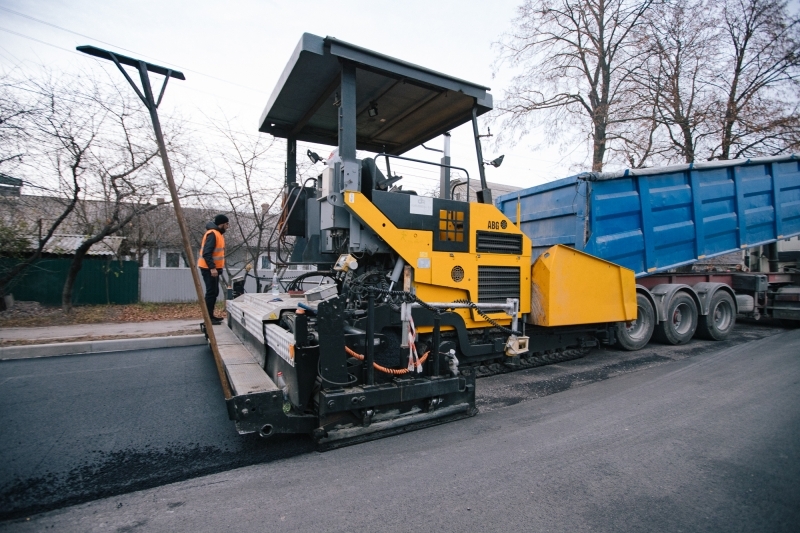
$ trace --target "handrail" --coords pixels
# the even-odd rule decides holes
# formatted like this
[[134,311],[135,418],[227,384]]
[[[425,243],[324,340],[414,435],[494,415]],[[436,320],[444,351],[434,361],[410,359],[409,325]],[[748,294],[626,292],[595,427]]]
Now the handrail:
[[391,158],[408,161],[446,168],[459,170],[464,172],[467,177],[467,196],[466,201],[469,202],[469,190],[470,179],[469,172],[465,168],[422,160],[384,153],[380,153],[375,156],[376,161],[378,157],[385,157],[387,161],[387,170],[388,168],[388,159]]

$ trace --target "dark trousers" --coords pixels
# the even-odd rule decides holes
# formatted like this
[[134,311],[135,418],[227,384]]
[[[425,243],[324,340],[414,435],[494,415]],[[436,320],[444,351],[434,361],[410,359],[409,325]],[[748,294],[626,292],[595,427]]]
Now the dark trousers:
[[215,277],[211,275],[210,270],[201,267],[200,269],[206,289],[204,298],[208,311],[210,317],[214,318],[214,309],[219,290],[219,275]]

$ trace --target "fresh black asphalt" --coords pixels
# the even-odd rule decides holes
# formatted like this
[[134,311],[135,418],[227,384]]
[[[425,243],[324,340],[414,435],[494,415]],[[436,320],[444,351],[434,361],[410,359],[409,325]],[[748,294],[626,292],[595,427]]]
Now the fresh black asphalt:
[[[685,347],[650,346],[641,352],[597,351],[577,361],[479,380],[479,403],[483,412],[471,421],[445,426],[455,432],[471,427],[475,434],[458,445],[451,462],[455,473],[486,469],[482,457],[497,468],[504,455],[499,449],[465,449],[485,433],[503,441],[513,441],[515,433],[506,436],[504,419],[512,414],[499,408],[550,395],[546,404],[535,402],[523,426],[541,436],[539,446],[524,451],[532,464],[545,458],[547,475],[565,491],[570,482],[578,484],[563,495],[567,501],[580,496],[583,511],[596,506],[598,525],[613,506],[579,477],[570,481],[568,471],[595,480],[606,479],[602,469],[622,470],[616,476],[642,475],[641,457],[626,467],[621,458],[633,458],[651,446],[646,462],[661,481],[640,479],[627,490],[599,488],[618,500],[615,505],[634,519],[632,531],[649,529],[647,520],[663,520],[689,503],[684,495],[676,499],[674,486],[658,500],[657,483],[690,485],[685,469],[695,468],[701,488],[689,487],[695,507],[712,504],[714,520],[693,530],[722,531],[719,512],[731,512],[743,530],[788,531],[785,520],[798,518],[800,422],[798,418],[798,358],[800,343],[797,333],[750,326],[739,326],[736,337],[724,343],[695,342]],[[213,363],[205,347],[186,348],[7,362],[0,363],[0,511],[10,518],[250,465],[288,463],[274,460],[300,455],[317,457],[309,440],[295,437],[269,441],[238,436],[227,418]],[[680,381],[668,382],[664,402],[668,413],[651,413],[644,408],[653,402],[641,385],[629,394],[622,379],[612,390],[630,397],[635,416],[641,419],[632,442],[624,431],[613,437],[620,440],[614,459],[608,457],[609,442],[581,447],[570,439],[581,439],[568,412],[579,405],[567,395],[584,390],[583,385],[653,367],[680,372],[680,365],[697,364],[727,350],[758,351],[765,349],[752,341],[777,333],[794,343],[783,347],[784,353],[751,353],[758,365],[758,376],[739,376],[748,394],[739,406],[730,385],[735,376],[719,381],[691,369],[683,372],[697,399],[681,397]],[[407,440],[408,436],[355,447],[373,456],[376,449],[390,449]],[[564,459],[572,466],[559,475],[554,463],[558,446],[564,446]],[[722,394],[711,414],[690,409]],[[707,483],[722,489],[739,487],[737,496],[708,492]],[[547,413],[559,415],[566,426],[554,433]],[[441,433],[441,428],[415,433],[421,441]],[[468,494],[471,481],[457,487],[459,494]],[[611,438],[597,425],[597,439]],[[536,485],[553,489],[551,482],[542,479]],[[339,452],[322,454],[335,462]],[[665,466],[661,457],[681,464]],[[689,403],[689,413],[674,404]],[[670,423],[662,428],[661,415]],[[548,434],[553,443],[542,440]]]
[[0,519],[34,512],[238,467],[272,460],[310,451],[314,448],[308,439],[289,439],[285,446],[265,442],[257,438],[239,436],[228,418],[216,369],[207,346],[7,361],[0,364]]

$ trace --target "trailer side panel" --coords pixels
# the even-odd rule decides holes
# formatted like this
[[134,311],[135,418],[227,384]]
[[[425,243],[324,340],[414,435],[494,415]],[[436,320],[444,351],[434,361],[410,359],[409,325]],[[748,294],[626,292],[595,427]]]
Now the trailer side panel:
[[583,174],[499,197],[496,205],[514,221],[519,197],[522,229],[532,240],[535,255],[538,247],[565,244],[633,270],[640,277],[731,252],[773,242],[800,234],[800,157],[792,156],[697,164],[605,174]]

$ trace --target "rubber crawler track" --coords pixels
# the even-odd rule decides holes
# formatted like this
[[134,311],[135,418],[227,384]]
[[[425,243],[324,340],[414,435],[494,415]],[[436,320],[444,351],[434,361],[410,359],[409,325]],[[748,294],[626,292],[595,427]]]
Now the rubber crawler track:
[[459,372],[463,375],[469,375],[474,372],[477,378],[489,377],[495,375],[531,368],[553,364],[581,358],[588,354],[589,349],[583,348],[577,348],[573,349],[558,350],[551,353],[532,355],[528,357],[521,357],[519,366],[513,367],[501,363],[481,364],[461,367]]

